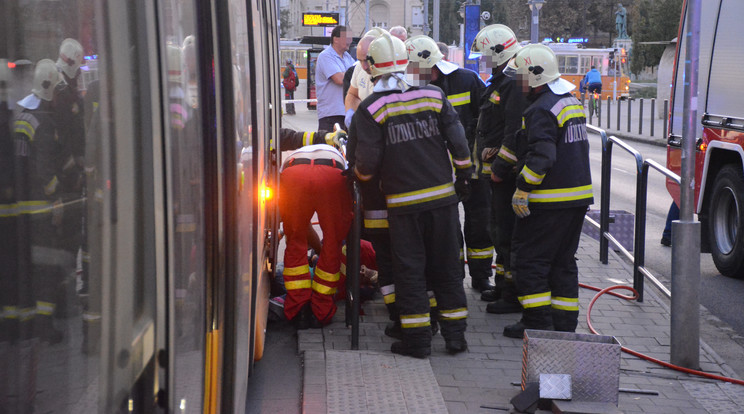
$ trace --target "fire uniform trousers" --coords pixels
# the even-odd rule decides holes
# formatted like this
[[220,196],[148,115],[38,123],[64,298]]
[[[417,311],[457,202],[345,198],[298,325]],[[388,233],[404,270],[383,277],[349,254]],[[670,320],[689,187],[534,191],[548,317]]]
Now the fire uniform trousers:
[[574,332],[578,322],[578,270],[575,259],[584,215],[593,198],[585,115],[581,103],[570,94],[556,95],[547,86],[524,112],[528,147],[516,184],[519,189],[530,192],[529,203],[530,215],[516,221],[512,246],[512,262],[520,302],[524,308],[522,321],[527,328],[545,328],[552,325],[556,330]]
[[[355,154],[356,161],[355,172],[360,181],[369,181],[379,173],[386,200],[392,247],[396,302],[400,317],[404,343],[413,347],[429,347],[432,337],[429,299],[427,293],[427,277],[430,281],[439,307],[441,332],[446,341],[465,338],[467,310],[457,243],[459,224],[457,213],[458,198],[451,179],[453,165],[457,177],[469,177],[472,172],[472,165],[463,129],[454,110],[441,89],[431,85],[420,88],[411,88],[403,92],[397,90],[374,93],[363,101],[354,116],[360,133]],[[450,161],[447,149],[453,157]]]
[[[289,155],[283,165],[280,180],[279,206],[287,245],[284,256],[284,279],[287,292],[284,311],[288,320],[293,319],[305,304],[310,303],[312,312],[321,323],[329,323],[337,310],[333,299],[340,276],[341,248],[350,226],[352,217],[351,200],[342,172],[346,168],[343,156],[334,148],[324,144],[301,147]],[[316,212],[323,235],[323,246],[312,280],[307,259],[307,227]]]
[[[399,315],[395,306],[395,288],[393,274],[392,256],[387,207],[385,197],[380,187],[379,175],[367,181],[361,181],[359,186],[362,198],[363,220],[363,233],[365,238],[370,241],[375,250],[380,290],[389,315],[390,320],[395,321],[399,320]],[[355,153],[358,142],[357,117],[353,117],[348,132],[349,139],[347,149],[347,156],[350,170],[354,168],[356,162]]]
[[480,100],[486,88],[478,74],[468,69],[459,68],[448,75],[442,75],[433,84],[441,88],[444,92],[457,113],[465,132],[474,167],[474,171],[471,177],[471,191],[469,199],[463,202],[465,220],[464,225],[464,236],[469,273],[473,280],[485,280],[492,276],[491,265],[493,261],[493,245],[488,230],[490,206],[490,189],[488,181],[480,181],[481,174],[487,174],[490,178],[490,165],[482,162],[480,151],[476,137],[476,127],[478,120],[480,108]]
[[[62,232],[61,214],[64,210],[63,204],[68,200],[61,192],[60,178],[64,163],[67,158],[62,144],[58,138],[52,112],[47,102],[42,102],[40,107],[34,110],[24,109],[15,120],[13,133],[15,152],[14,166],[17,222],[18,274],[19,285],[26,285],[27,290],[22,288],[16,312],[21,323],[35,317],[36,334],[45,339],[56,341],[62,338],[52,338],[55,334],[52,318],[59,303],[61,287],[67,272],[74,268],[75,256],[65,249],[62,241],[68,238]],[[21,337],[26,337],[31,332],[22,328]]]
[[[517,138],[522,128],[522,112],[526,109],[527,103],[515,80],[504,75],[501,68],[494,68],[491,81],[483,96],[478,124],[478,137],[482,142],[481,147],[488,155],[482,162],[490,166],[489,172],[483,171],[480,179],[489,181],[491,189],[490,233],[497,256],[496,261],[496,286],[502,290],[502,298],[510,302],[517,302],[516,291],[511,270],[511,243],[514,224],[516,217],[511,206],[511,199],[516,187],[516,164],[519,152],[524,153],[526,145],[517,145]],[[499,183],[493,182],[490,176],[491,172],[503,180]]]

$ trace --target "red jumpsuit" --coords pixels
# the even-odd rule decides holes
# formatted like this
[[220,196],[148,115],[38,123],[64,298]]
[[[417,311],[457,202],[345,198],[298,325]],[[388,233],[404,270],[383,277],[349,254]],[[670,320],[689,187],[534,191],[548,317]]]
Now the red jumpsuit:
[[[310,303],[313,314],[323,324],[329,323],[337,310],[333,299],[340,278],[341,248],[352,221],[352,200],[342,173],[345,168],[345,161],[341,153],[331,146],[323,144],[304,146],[291,153],[283,164],[280,179],[279,205],[287,245],[284,255],[284,281],[287,292],[284,311],[288,320],[293,319],[305,304]],[[311,278],[307,256],[307,227],[316,212],[323,236],[323,245],[314,274]]]

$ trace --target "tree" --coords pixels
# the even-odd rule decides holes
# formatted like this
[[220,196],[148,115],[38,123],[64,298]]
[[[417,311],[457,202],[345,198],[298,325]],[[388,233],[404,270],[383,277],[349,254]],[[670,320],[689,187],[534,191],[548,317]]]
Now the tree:
[[280,10],[280,14],[279,18],[280,22],[280,38],[286,38],[292,26],[290,19],[290,11],[289,7],[285,7]]
[[635,29],[632,34],[633,47],[630,70],[634,73],[639,73],[646,67],[652,67],[657,66],[664,51],[665,45],[652,45],[640,44],[644,42],[670,41],[677,36],[682,7],[682,0],[641,0],[635,9],[631,9],[631,17],[635,24]]

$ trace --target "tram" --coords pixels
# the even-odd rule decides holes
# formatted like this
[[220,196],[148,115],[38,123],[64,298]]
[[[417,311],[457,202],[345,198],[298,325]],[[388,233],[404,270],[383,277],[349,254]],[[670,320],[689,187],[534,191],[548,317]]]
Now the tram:
[[307,73],[308,51],[312,45],[302,44],[297,40],[288,40],[282,39],[280,42],[280,61],[283,66],[287,59],[291,59],[297,72],[299,79],[307,79]]
[[[272,151],[271,142],[277,143],[280,120],[280,68],[276,5],[262,0],[197,0],[34,2],[11,0],[0,5],[6,23],[0,27],[0,187],[0,255],[0,413],[166,412],[181,413],[244,412],[250,373],[262,355],[270,283],[277,247],[277,207],[273,199],[278,181],[279,155]],[[38,72],[47,63],[74,70],[59,83],[54,74]],[[72,98],[65,104],[57,102],[63,87]],[[77,43],[71,55],[61,46]],[[70,116],[59,116],[62,107]]]
[[[576,44],[548,42],[544,43],[553,50],[558,60],[559,70],[563,78],[577,86],[573,93],[580,100],[579,84],[591,67],[595,66],[602,76],[602,85],[601,100],[620,98],[625,98],[629,96],[630,82],[626,63],[622,61],[622,51],[616,51],[612,48],[581,48]],[[617,55],[611,58],[613,54]]]

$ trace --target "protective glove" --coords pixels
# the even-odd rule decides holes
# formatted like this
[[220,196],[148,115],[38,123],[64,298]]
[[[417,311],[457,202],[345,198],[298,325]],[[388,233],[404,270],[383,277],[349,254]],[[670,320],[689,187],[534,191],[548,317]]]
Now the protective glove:
[[454,187],[455,185],[455,190],[458,197],[461,202],[465,202],[469,199],[471,191],[471,186],[468,178],[462,177],[458,177],[455,182]]
[[355,112],[353,109],[348,109],[346,112],[344,122],[348,130],[348,127],[349,129],[352,121],[352,118]]
[[326,144],[339,148],[343,145],[348,138],[347,134],[344,130],[340,129],[336,129],[334,132],[330,132],[325,135],[325,140]]
[[521,190],[517,188],[513,196],[512,201],[512,207],[516,215],[520,218],[524,218],[530,215],[530,211],[528,207],[529,202],[529,198],[530,192]]
[[482,160],[486,162],[490,162],[495,158],[498,153],[500,149],[499,147],[487,147],[482,150],[481,156]]

